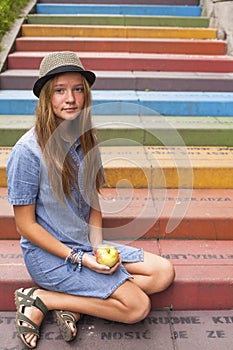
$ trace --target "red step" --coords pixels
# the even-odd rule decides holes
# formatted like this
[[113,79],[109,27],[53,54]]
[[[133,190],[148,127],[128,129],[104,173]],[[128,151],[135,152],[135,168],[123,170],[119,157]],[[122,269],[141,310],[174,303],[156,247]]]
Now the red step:
[[140,53],[175,54],[222,55],[226,55],[226,41],[217,40],[219,41],[211,40],[198,40],[160,39],[141,39],[101,38],[79,37],[72,38],[70,37],[65,38],[61,37],[46,37],[42,38],[38,37],[20,37],[16,39],[16,51],[22,51],[20,52],[31,51],[37,52],[46,51],[59,51],[64,50],[77,51],[77,47],[79,52],[117,52]]
[[[142,54],[116,53],[108,53],[78,52],[79,56],[86,69],[98,70],[139,71],[173,71],[180,72],[178,71],[201,72],[233,72],[233,58],[229,56],[210,56],[188,55]],[[38,69],[41,61],[46,53],[44,52],[16,52],[8,55],[8,69]]]
[[[138,241],[131,243],[133,246],[142,247],[146,250],[166,257],[173,263],[176,271],[176,278],[174,283],[165,291],[151,296],[152,308],[160,308],[172,306],[174,310],[215,310],[232,309],[233,305],[232,297],[233,293],[233,241],[208,241],[204,240],[200,241],[166,240],[147,241]],[[26,270],[19,245],[19,241],[3,241],[0,241],[0,266],[1,270],[0,281],[0,311],[6,311],[15,310],[13,299],[14,290],[21,287],[26,287],[34,285]]]
[[[103,219],[104,235],[106,239],[153,239],[161,238],[178,239],[188,239],[231,240],[233,236],[233,190],[211,189],[182,190],[172,189],[167,190],[159,189],[154,189],[152,193],[147,189],[134,189],[132,193],[131,190],[123,189],[103,189],[102,192],[101,205],[103,213]],[[7,200],[7,188],[0,188],[0,240],[15,239],[20,239],[16,230],[13,215],[13,211]]]

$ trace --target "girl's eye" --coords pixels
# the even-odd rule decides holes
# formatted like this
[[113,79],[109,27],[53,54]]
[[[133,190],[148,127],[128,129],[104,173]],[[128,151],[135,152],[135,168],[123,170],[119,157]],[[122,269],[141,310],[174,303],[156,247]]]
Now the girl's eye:
[[75,91],[81,93],[85,92],[84,91],[84,88],[82,87],[79,87],[75,88]]
[[55,91],[55,93],[63,93],[64,91],[64,89],[62,88],[56,88]]

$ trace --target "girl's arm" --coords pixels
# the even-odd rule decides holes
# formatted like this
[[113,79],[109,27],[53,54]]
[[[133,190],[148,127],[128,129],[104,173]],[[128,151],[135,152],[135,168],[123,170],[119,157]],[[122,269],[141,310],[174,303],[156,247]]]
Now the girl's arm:
[[62,243],[58,240],[40,225],[36,222],[35,215],[35,204],[31,204],[29,205],[24,205],[14,206],[14,212],[17,231],[30,242],[54,255],[56,255],[64,259],[71,253],[71,249]]
[[[94,254],[98,245],[102,244],[103,239],[102,232],[102,215],[99,202],[98,194],[95,195],[97,196],[93,196],[92,201],[92,205],[90,210],[89,225],[89,237],[92,247]],[[119,257],[119,261],[111,268],[108,267],[104,265],[97,263],[96,258],[95,256],[88,254],[84,254],[83,259],[83,264],[93,270],[100,273],[111,274],[116,271],[119,267],[121,263],[121,259]]]
[[92,199],[92,204],[90,209],[89,226],[89,237],[94,253],[98,245],[102,244],[103,239],[102,234],[102,215],[99,202],[98,194],[96,194]]

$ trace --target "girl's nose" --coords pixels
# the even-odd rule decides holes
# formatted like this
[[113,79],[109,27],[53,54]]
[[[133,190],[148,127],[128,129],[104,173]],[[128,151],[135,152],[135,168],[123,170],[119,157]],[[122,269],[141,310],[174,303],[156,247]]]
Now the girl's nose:
[[73,102],[75,98],[74,97],[74,92],[71,90],[67,90],[67,94],[66,99],[68,102]]

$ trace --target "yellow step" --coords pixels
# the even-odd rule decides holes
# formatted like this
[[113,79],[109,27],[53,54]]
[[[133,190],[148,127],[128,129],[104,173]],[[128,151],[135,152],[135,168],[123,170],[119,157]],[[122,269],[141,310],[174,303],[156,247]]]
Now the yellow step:
[[[106,183],[106,187],[126,187],[143,188],[147,187],[160,188],[223,188],[233,188],[233,148],[229,147],[169,147],[151,146],[147,147],[139,146],[132,147],[101,147],[102,159],[105,171]],[[0,150],[0,187],[7,187],[6,174],[6,165],[11,149],[10,147],[2,147]]]
[[39,37],[99,37],[132,38],[171,38],[194,39],[216,39],[216,29],[208,28],[184,28],[162,27],[141,27],[109,26],[86,26],[64,25],[32,25],[26,24],[22,26],[22,36]]

